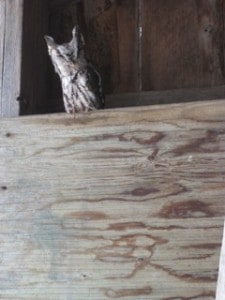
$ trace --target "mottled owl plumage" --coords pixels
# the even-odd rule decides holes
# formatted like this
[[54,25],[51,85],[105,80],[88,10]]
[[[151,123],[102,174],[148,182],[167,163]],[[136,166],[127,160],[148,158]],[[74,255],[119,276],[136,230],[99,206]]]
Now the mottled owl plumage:
[[85,56],[84,49],[84,45],[85,45],[83,37],[78,26],[75,26],[72,32],[72,39],[69,43],[65,43],[60,45],[56,44],[53,38],[49,36],[44,36],[48,47],[48,52],[55,69],[59,76],[62,84],[63,99],[66,112],[70,113],[83,112],[104,108],[104,97],[102,89],[101,78],[99,74],[91,63],[88,62]]

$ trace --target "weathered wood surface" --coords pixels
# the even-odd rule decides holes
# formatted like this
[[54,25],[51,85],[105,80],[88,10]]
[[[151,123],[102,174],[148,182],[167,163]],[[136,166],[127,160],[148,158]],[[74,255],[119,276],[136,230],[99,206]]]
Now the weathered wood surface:
[[195,87],[203,87],[224,84],[224,66],[223,55],[224,48],[221,42],[223,40],[221,33],[224,29],[224,18],[220,16],[220,12],[224,10],[224,0],[143,0],[143,13],[142,17],[143,23],[143,44],[142,48],[143,64],[143,90],[153,90]]
[[[96,43],[87,45],[90,49],[90,55],[97,63],[103,60],[112,72],[108,75],[107,70],[101,69],[104,81],[108,81],[106,89],[110,86],[112,92],[125,92],[172,89],[177,88],[188,88],[220,85],[224,84],[224,15],[220,13],[224,10],[224,0],[149,0],[114,1],[99,0],[90,4],[91,0],[84,0],[84,21],[86,25],[87,40],[90,36],[89,31],[93,32]],[[112,48],[111,39],[117,37],[117,45]],[[102,52],[102,45],[111,50]],[[142,35],[138,36],[138,30],[142,28]],[[115,80],[110,80],[112,75]],[[102,26],[105,30],[103,35]]]
[[222,245],[220,258],[219,271],[218,280],[216,296],[216,300],[224,300],[225,294],[225,222],[224,224],[224,229],[223,240]]
[[194,103],[110,110],[73,116],[63,114],[15,118],[0,120],[0,179],[0,223],[0,299],[26,300],[77,299],[81,300],[94,299],[141,299],[161,299],[165,300],[184,299],[211,300],[215,299],[216,285],[225,210],[224,200],[225,188],[225,101]]
[[21,56],[22,34],[22,28],[23,0],[17,0],[11,1],[5,0],[1,0],[0,3],[0,116],[17,116],[19,113],[19,105],[16,100],[19,95],[20,91],[21,69]]

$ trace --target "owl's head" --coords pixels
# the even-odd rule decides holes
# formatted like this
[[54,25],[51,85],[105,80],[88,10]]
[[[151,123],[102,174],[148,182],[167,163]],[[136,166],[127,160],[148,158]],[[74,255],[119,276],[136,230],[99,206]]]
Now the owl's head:
[[69,43],[65,43],[60,45],[56,43],[52,37],[46,35],[45,38],[47,45],[49,54],[57,72],[58,73],[63,75],[62,73],[68,72],[72,65],[77,64],[78,60],[83,58],[84,56],[84,45],[85,45],[83,36],[81,33],[79,26],[75,26],[73,30],[72,31],[72,39]]

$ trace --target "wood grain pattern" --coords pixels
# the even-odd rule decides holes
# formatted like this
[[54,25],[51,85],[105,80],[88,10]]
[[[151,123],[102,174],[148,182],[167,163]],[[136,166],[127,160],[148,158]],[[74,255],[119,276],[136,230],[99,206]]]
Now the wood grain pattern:
[[224,20],[218,16],[223,9],[223,2],[215,0],[156,0],[143,0],[143,47],[143,90],[155,90],[179,88],[212,86],[224,84],[224,63],[221,55],[224,51],[221,41],[223,40],[220,34],[224,29]]
[[219,258],[225,209],[224,201],[225,185],[225,101],[194,103],[110,110],[78,115],[74,118],[65,114],[28,117],[0,120],[0,149],[1,153],[0,168],[1,179],[0,184],[0,239],[1,243],[0,256],[0,299],[26,300],[77,299],[82,300],[93,299],[141,299],[161,299],[165,300],[182,299],[213,300],[215,296]]
[[138,91],[139,88],[138,83],[139,68],[138,63],[138,50],[139,52],[138,43],[138,18],[137,14],[138,10],[138,1],[122,0],[117,7],[117,19],[118,41],[119,63],[119,72],[118,85],[115,90],[115,92],[129,92]]
[[0,104],[1,102],[0,109],[1,109],[0,114],[2,116],[17,116],[19,113],[19,105],[16,100],[20,93],[21,67],[21,57],[22,35],[22,24],[23,4],[23,0],[18,0],[12,1],[2,0],[0,6],[0,18],[1,16],[0,26],[1,30],[0,39],[1,44],[0,57],[1,62],[0,67],[1,74],[0,72],[1,81],[0,88],[1,93]]

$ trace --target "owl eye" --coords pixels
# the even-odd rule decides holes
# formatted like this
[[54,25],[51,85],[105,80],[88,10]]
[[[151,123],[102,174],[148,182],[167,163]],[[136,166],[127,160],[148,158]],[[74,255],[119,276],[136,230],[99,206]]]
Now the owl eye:
[[62,53],[58,50],[57,49],[57,54],[59,57],[63,57]]
[[62,51],[62,49],[58,49],[60,55],[65,57],[69,57],[69,58],[73,56],[73,52],[67,49],[63,49]]
[[66,55],[70,58],[73,56],[73,53],[71,52]]

